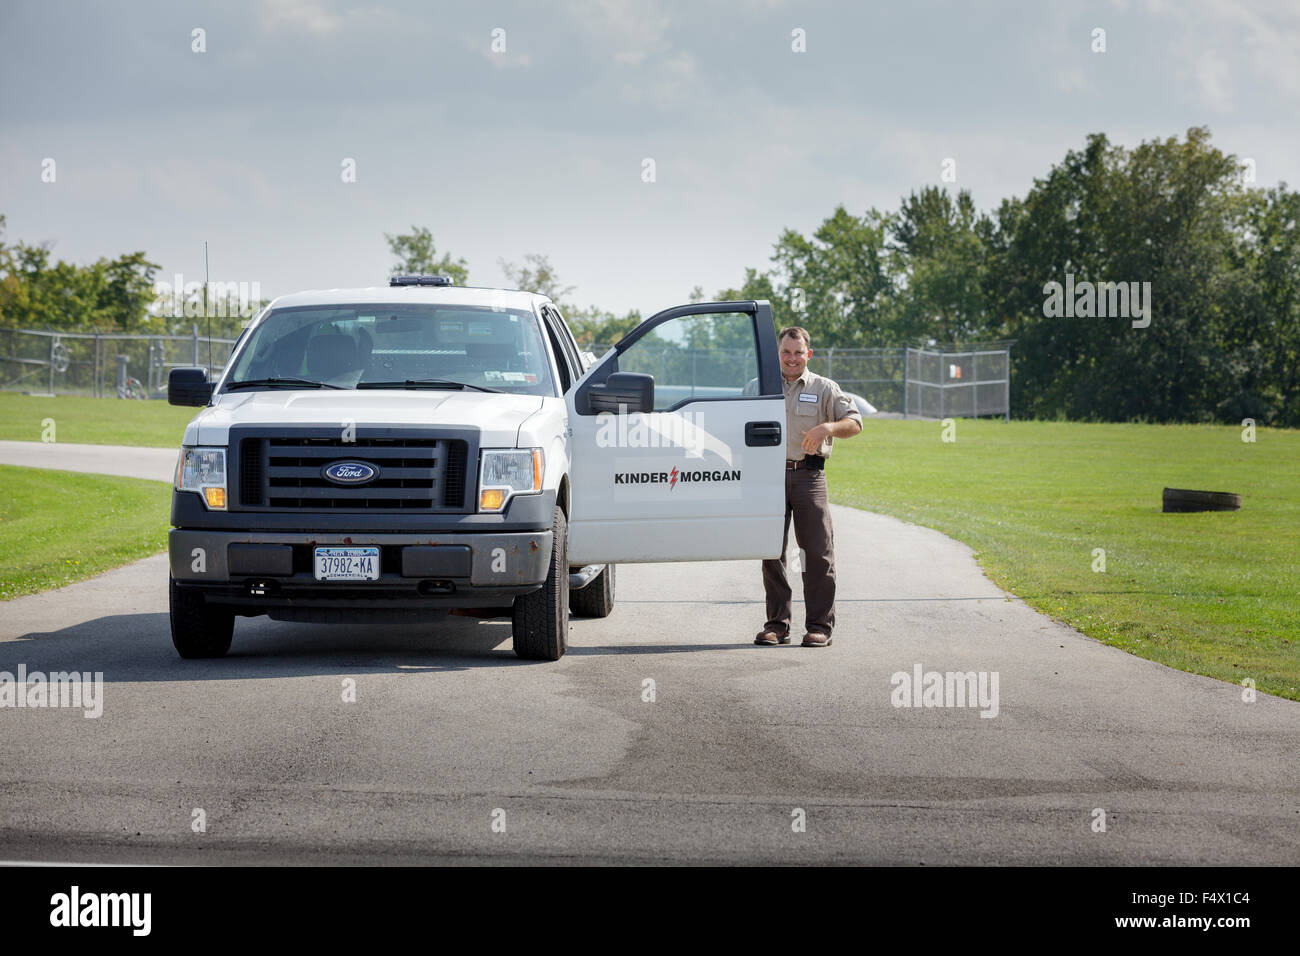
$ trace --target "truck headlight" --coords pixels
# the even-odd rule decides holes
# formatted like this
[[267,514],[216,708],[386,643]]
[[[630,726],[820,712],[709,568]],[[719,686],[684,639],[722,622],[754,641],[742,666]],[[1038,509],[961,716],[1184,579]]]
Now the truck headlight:
[[479,483],[480,492],[479,511],[500,512],[514,494],[535,494],[541,492],[544,469],[543,449],[539,448],[521,449],[484,450],[481,455]]
[[177,467],[175,486],[177,490],[198,492],[210,510],[227,510],[226,448],[216,447],[182,447]]

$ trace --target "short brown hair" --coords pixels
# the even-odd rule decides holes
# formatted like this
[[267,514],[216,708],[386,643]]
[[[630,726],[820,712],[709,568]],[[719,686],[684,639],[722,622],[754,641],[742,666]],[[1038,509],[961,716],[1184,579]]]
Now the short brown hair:
[[806,349],[810,349],[811,345],[810,336],[806,329],[799,327],[788,327],[781,330],[778,336],[778,343],[787,337],[796,337],[802,340]]

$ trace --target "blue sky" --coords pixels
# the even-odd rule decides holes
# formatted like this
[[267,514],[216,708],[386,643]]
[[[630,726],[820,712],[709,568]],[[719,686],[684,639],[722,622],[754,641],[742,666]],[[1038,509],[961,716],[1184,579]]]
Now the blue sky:
[[[783,227],[809,232],[840,203],[853,212],[896,208],[900,196],[940,180],[944,159],[956,159],[957,181],[984,210],[1020,194],[1093,131],[1127,145],[1207,124],[1217,147],[1254,160],[1259,185],[1300,182],[1300,4],[1263,2],[749,3],[336,3],[323,0],[175,4],[6,1],[0,8],[0,213],[8,216],[7,241],[53,241],[55,256],[81,262],[141,249],[162,266],[160,278],[202,279],[204,239],[210,242],[213,280],[258,282],[265,297],[306,289],[381,284],[392,261],[382,235],[427,225],[442,249],[469,260],[471,284],[501,284],[499,261],[546,253],[578,304],[648,312],[682,302],[697,283],[709,294],[741,281],[745,266],[765,267]],[[1105,29],[1106,52],[1092,52],[1096,28]],[[42,182],[44,160],[55,160],[55,182]],[[342,182],[343,162],[356,163],[356,182]],[[203,29],[206,52],[193,52],[193,30]],[[794,30],[804,30],[806,53],[792,50]],[[655,182],[642,181],[645,159],[655,160]]]

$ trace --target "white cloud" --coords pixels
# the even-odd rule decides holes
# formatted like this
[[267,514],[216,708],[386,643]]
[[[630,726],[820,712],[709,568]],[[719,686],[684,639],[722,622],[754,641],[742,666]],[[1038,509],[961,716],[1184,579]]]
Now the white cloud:
[[273,31],[283,28],[294,31],[322,36],[338,34],[363,22],[390,18],[390,13],[382,6],[363,8],[347,8],[341,11],[325,0],[266,0],[261,10],[261,25],[264,30]]
[[1195,58],[1194,73],[1205,104],[1216,111],[1225,112],[1231,108],[1231,99],[1229,87],[1229,65],[1225,59],[1214,53],[1205,53]]
[[618,0],[581,0],[568,5],[570,17],[596,44],[604,46],[611,57],[620,62],[639,66],[652,56],[667,53],[670,47],[666,35],[672,22],[661,4]]
[[343,18],[318,0],[269,0],[263,10],[263,26],[269,29],[274,29],[283,25],[293,29],[320,34],[336,32],[342,26]]
[[[695,94],[699,71],[694,54],[669,38],[674,22],[662,4],[637,2],[630,0],[579,0],[568,5],[569,18],[586,39],[585,53],[595,65],[603,61],[614,64],[613,88],[624,102],[645,103],[665,109],[684,102]],[[596,75],[604,79],[605,74],[598,69]]]
[[[1290,0],[1245,3],[1240,0],[1205,0],[1190,10],[1186,5],[1171,6],[1157,0],[1149,0],[1147,10],[1154,15],[1168,17],[1170,29],[1176,26],[1179,31],[1173,42],[1174,51],[1180,59],[1191,64],[1190,74],[1205,106],[1220,112],[1232,109],[1233,75],[1254,74],[1248,93],[1253,100],[1260,99],[1259,93],[1280,94],[1294,101],[1300,101],[1300,7]],[[1248,85],[1240,81],[1236,86],[1244,88]]]
[[1067,93],[1088,88],[1086,75],[1081,68],[1075,67],[1070,69],[1058,69],[1056,75],[1056,82],[1058,89]]

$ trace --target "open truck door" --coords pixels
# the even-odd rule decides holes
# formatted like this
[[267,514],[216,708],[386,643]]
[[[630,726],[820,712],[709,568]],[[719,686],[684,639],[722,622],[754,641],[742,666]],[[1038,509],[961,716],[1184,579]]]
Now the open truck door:
[[781,552],[785,506],[785,406],[780,377],[776,331],[768,301],[693,303],[660,311],[633,329],[568,392],[571,499],[568,546],[570,564],[776,558]]

